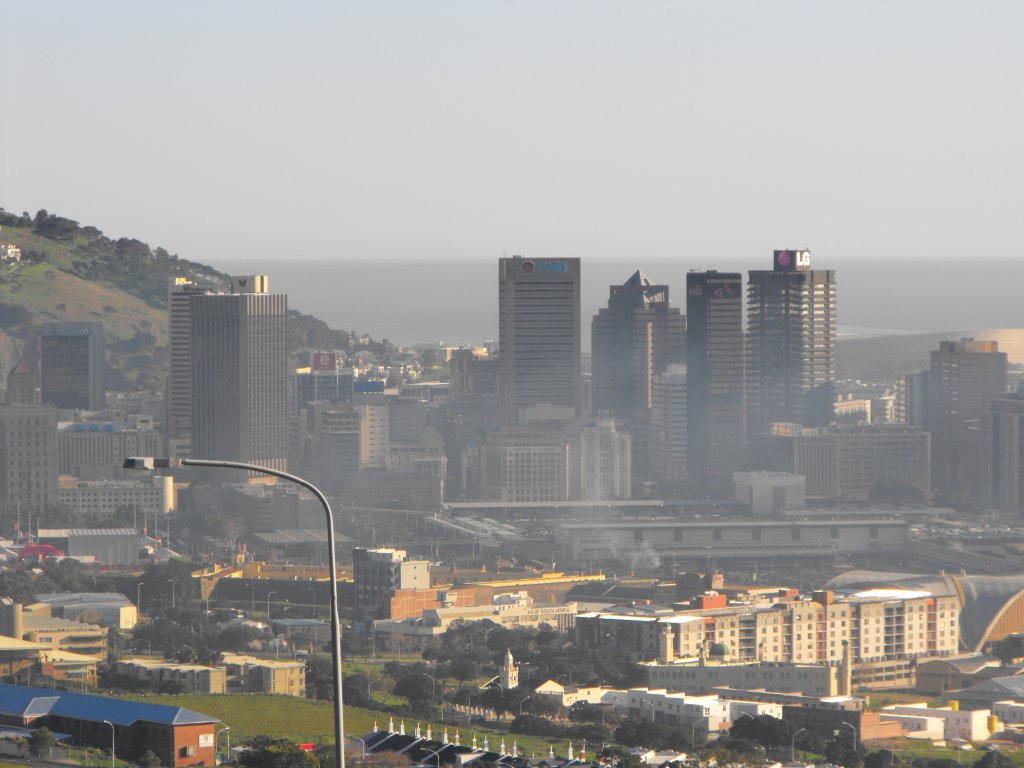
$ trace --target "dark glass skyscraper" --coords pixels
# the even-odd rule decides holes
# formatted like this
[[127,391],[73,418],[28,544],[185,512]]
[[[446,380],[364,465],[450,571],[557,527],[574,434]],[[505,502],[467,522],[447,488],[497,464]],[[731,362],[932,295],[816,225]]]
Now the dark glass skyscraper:
[[592,413],[610,412],[620,419],[646,418],[651,408],[654,377],[673,364],[685,362],[685,317],[669,304],[669,289],[667,285],[656,285],[641,271],[637,271],[622,285],[611,285],[607,307],[602,307],[592,320]]
[[106,369],[104,331],[102,322],[56,322],[45,324],[40,340],[40,366],[42,401],[64,409],[100,410],[105,408]]
[[261,292],[243,293],[193,294],[190,302],[192,453],[194,457],[244,461],[282,470],[286,469],[289,443],[287,345],[287,296]]
[[836,283],[834,270],[811,270],[810,252],[806,250],[776,250],[774,254],[774,268],[770,270],[750,270],[748,286],[747,358],[747,428],[751,434],[758,433],[772,422],[794,422],[809,426],[824,426],[832,422],[836,360]]
[[687,276],[687,464],[690,481],[709,486],[723,486],[730,478],[730,473],[741,468],[744,450],[744,344],[742,321],[742,278],[740,273],[690,272]]

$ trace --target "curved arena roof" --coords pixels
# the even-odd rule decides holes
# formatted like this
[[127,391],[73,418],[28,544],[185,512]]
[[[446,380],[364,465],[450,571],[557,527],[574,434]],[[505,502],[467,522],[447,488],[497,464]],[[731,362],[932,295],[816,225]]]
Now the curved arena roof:
[[938,595],[958,595],[961,604],[960,627],[962,645],[977,652],[990,643],[998,641],[1015,632],[1024,632],[1024,574],[1006,576],[934,574],[914,574],[857,570],[841,574],[829,581],[825,588],[836,592],[852,595],[867,590],[883,588],[929,592]]

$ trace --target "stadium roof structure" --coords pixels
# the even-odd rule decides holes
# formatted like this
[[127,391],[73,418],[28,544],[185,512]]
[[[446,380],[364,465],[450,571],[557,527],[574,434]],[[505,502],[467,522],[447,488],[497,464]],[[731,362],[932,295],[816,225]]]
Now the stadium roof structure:
[[141,702],[128,701],[100,696],[13,685],[0,684],[0,716],[15,717],[25,721],[50,715],[73,719],[97,722],[107,721],[126,727],[140,721],[171,725],[182,725],[216,723],[218,719],[185,708]]
[[873,589],[894,589],[929,592],[935,595],[957,595],[961,604],[960,622],[961,644],[969,650],[980,651],[1014,633],[1024,632],[1024,574],[1003,575],[937,574],[916,574],[855,570],[838,575],[825,585],[825,589],[843,593],[855,593]]

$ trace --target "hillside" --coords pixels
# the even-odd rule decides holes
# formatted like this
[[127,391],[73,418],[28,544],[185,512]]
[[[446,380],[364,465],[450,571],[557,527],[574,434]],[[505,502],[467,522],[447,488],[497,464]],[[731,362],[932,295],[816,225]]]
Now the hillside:
[[[166,372],[167,350],[167,281],[176,275],[219,283],[227,280],[227,275],[209,266],[183,259],[133,238],[108,239],[98,228],[40,210],[35,216],[10,214],[0,208],[0,244],[11,243],[22,250],[21,262],[0,265],[0,371],[10,370],[21,356],[35,367],[38,357],[38,334],[43,323],[54,321],[102,321],[107,340],[111,389],[162,389]],[[303,360],[305,349],[351,349],[353,334],[331,328],[317,319],[291,310],[289,320],[290,347],[297,360]],[[373,341],[365,346],[385,356],[389,350]]]

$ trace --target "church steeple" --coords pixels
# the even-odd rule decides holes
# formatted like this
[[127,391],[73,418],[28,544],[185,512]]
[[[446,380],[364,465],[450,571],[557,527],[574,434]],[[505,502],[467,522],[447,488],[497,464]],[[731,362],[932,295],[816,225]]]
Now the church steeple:
[[505,690],[519,687],[519,671],[510,650],[507,650],[504,660],[500,675],[500,683]]

